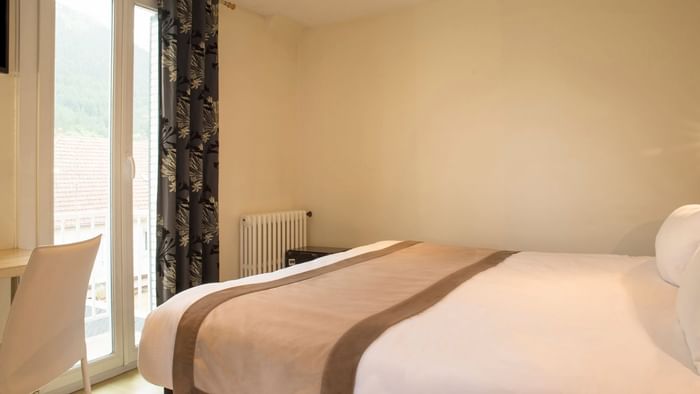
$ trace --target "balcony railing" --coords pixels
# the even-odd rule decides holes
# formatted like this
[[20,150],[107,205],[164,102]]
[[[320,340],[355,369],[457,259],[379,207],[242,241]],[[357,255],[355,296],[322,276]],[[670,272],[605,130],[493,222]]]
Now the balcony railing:
[[[94,211],[80,211],[69,213],[56,213],[54,219],[54,243],[58,244],[75,242],[86,239],[99,234],[103,235],[102,244],[98,252],[88,288],[86,303],[85,322],[89,348],[91,339],[110,335],[111,325],[111,260],[109,255],[111,238],[111,233],[109,211],[105,209]],[[133,239],[134,261],[133,283],[135,308],[135,323],[139,332],[144,319],[150,311],[153,304],[152,286],[153,286],[152,243],[151,223],[147,209],[133,211]]]

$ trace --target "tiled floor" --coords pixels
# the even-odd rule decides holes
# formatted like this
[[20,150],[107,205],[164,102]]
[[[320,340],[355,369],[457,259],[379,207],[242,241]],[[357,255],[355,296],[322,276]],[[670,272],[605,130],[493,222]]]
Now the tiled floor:
[[[162,394],[164,389],[146,382],[141,376],[137,370],[133,370],[126,373],[99,384],[93,386],[92,393],[99,394]],[[73,394],[83,394],[82,390]]]

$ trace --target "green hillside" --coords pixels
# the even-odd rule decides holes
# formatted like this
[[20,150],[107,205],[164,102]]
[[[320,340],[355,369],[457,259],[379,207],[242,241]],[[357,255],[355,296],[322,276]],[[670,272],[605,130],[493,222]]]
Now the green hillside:
[[[74,135],[95,135],[104,136],[108,135],[111,109],[112,52],[111,28],[102,25],[71,9],[57,4],[56,13],[55,92],[56,102],[55,128],[59,133]],[[136,91],[134,121],[136,134],[146,134],[149,124],[148,116],[150,112],[149,92]],[[141,70],[149,70],[148,53],[136,46],[134,56],[135,65]],[[136,73],[135,88],[148,90],[150,86],[150,75],[146,73]]]

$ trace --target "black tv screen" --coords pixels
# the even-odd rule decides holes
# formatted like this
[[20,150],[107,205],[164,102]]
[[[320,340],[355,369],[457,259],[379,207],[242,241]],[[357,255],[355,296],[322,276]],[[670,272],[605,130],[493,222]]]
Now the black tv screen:
[[0,72],[4,73],[8,73],[9,69],[9,0],[0,0]]

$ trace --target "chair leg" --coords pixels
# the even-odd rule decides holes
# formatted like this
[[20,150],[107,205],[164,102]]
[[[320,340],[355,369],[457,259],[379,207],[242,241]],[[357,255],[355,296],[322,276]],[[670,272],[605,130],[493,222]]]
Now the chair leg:
[[85,355],[81,360],[81,366],[82,376],[84,388],[84,392],[87,394],[91,394],[91,387],[89,374],[88,369],[88,365],[87,358]]

